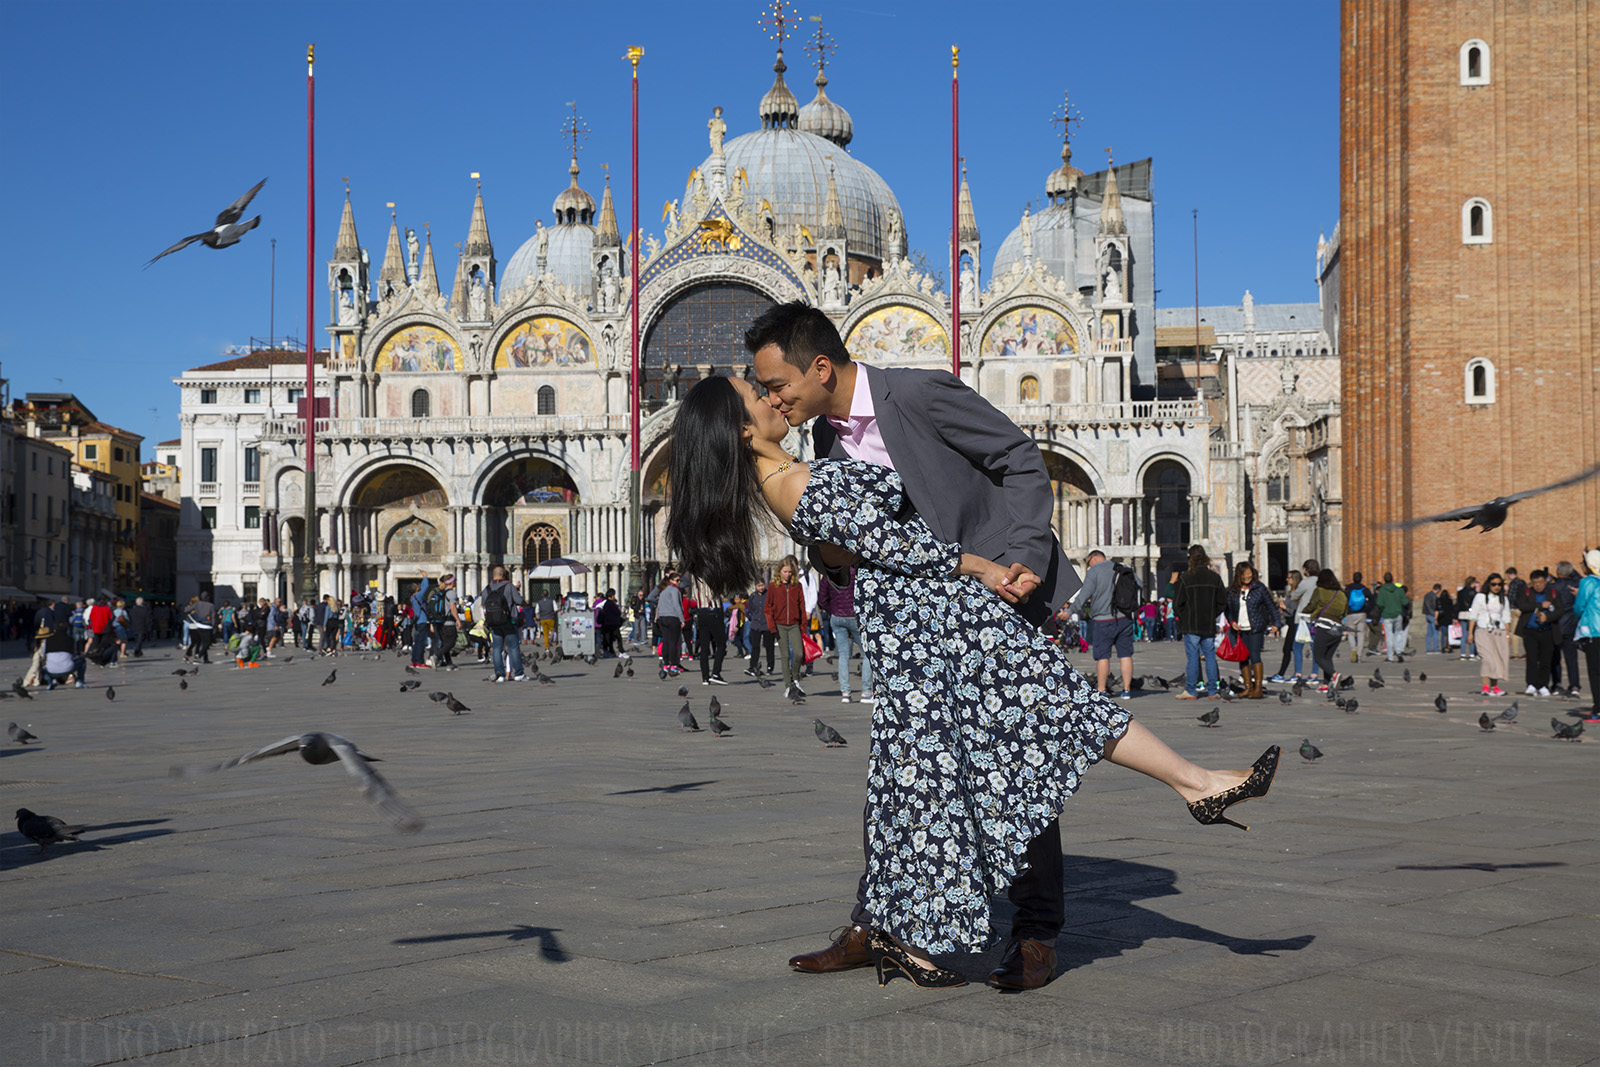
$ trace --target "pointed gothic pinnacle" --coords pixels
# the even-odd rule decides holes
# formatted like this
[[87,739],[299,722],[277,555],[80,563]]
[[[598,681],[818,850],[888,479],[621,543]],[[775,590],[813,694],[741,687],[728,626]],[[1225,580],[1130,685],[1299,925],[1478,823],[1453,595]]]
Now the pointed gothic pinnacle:
[[493,251],[486,220],[480,182],[474,201],[468,236],[463,255],[470,257],[493,256]]
[[1114,165],[1110,157],[1110,150],[1107,148],[1108,158],[1107,176],[1104,190],[1098,232],[1104,234],[1127,234]]
[[381,293],[386,287],[385,283],[392,284],[397,293],[409,286],[409,282],[406,273],[405,258],[401,248],[400,234],[395,213],[391,209],[391,224],[379,279]]
[[844,239],[847,235],[843,214],[834,176],[834,170],[829,156],[830,164],[828,176],[828,189],[823,224],[819,231],[819,237],[825,240],[832,239]]
[[621,241],[609,179],[609,173],[607,170],[598,223],[598,231],[594,240],[595,246],[608,247],[620,246]]
[[459,319],[464,318],[467,306],[466,256],[460,252],[462,246],[458,245],[458,258],[449,305],[450,311]]
[[960,242],[978,242],[980,238],[967,177],[967,170],[963,163],[959,195],[958,234]]
[[346,197],[341,216],[333,259],[341,261],[360,260],[360,248],[356,232],[349,190],[347,186]]
[[425,223],[425,248],[422,262],[419,272],[418,284],[422,291],[427,294],[436,295],[440,292],[434,255],[431,244],[431,230]]

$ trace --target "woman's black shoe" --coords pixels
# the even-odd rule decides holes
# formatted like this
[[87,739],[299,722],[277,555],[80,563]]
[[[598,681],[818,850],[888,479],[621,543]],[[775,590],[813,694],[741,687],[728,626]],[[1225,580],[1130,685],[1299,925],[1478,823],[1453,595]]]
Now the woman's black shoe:
[[888,977],[897,969],[920,988],[952,988],[967,985],[967,979],[960,973],[942,968],[926,968],[913,961],[904,948],[891,936],[880,930],[873,929],[869,939],[869,945],[880,986],[887,985]]
[[1236,803],[1266,795],[1274,778],[1281,750],[1279,746],[1273,745],[1254,764],[1250,776],[1239,786],[1188,804],[1189,809],[1196,820],[1206,826],[1222,822],[1248,831],[1246,826],[1226,817],[1226,809]]

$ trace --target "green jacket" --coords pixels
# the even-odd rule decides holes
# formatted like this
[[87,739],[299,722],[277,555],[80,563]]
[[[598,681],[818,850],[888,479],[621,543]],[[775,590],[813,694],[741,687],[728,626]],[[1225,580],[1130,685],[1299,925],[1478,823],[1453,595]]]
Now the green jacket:
[[1381,617],[1390,619],[1400,617],[1409,598],[1401,586],[1391,582],[1380,587],[1376,594],[1376,605]]

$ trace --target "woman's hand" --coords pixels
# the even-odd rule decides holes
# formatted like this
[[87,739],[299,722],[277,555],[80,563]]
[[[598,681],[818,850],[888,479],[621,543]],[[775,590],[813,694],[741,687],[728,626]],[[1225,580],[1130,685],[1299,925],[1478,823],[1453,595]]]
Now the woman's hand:
[[1039,578],[1020,563],[1006,567],[984,557],[964,552],[956,571],[957,575],[975,577],[986,587],[1011,603],[1021,603],[1039,584]]
[[854,566],[858,563],[859,557],[848,550],[833,544],[819,544],[817,546],[818,555],[824,565],[831,569],[838,570]]

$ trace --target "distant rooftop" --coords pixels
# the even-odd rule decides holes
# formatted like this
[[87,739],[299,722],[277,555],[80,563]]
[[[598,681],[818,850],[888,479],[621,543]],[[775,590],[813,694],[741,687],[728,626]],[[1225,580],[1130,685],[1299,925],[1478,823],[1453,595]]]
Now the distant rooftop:
[[[306,356],[304,351],[271,349],[257,351],[218,362],[192,368],[184,373],[256,369],[264,369],[271,366],[294,365],[304,367]],[[314,361],[319,366],[326,366],[328,354],[325,349],[314,353]]]
[[[1318,303],[1286,303],[1282,304],[1255,304],[1254,309],[1255,329],[1257,333],[1317,330],[1322,329],[1322,310]],[[1244,305],[1230,306],[1202,306],[1198,309],[1202,328],[1209,324],[1217,334],[1245,332]],[[1188,327],[1192,338],[1195,316],[1194,307],[1157,307],[1155,327]]]

